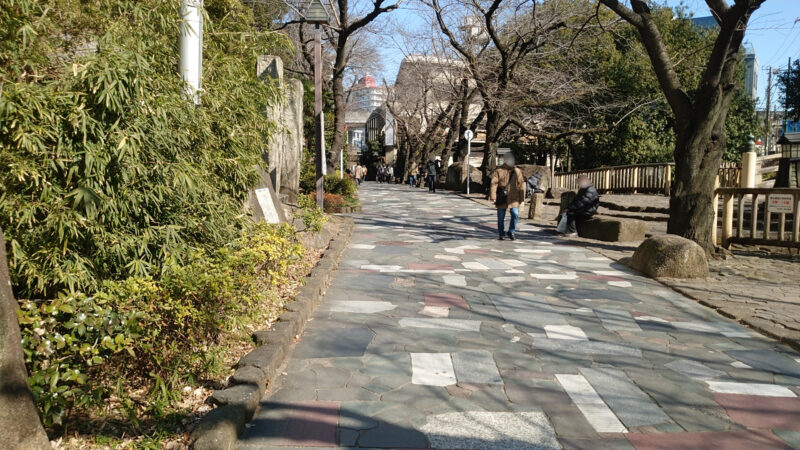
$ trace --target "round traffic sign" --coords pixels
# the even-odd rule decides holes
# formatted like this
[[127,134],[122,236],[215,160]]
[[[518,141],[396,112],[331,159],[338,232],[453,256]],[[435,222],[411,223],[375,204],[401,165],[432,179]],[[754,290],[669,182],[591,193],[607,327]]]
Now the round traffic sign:
[[464,136],[466,140],[470,141],[473,139],[474,135],[473,131],[469,129],[467,131],[466,129]]

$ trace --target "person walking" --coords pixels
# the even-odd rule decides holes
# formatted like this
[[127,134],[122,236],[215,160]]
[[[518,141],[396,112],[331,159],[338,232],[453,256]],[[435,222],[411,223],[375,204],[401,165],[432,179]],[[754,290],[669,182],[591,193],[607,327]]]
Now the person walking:
[[387,169],[387,182],[390,183],[394,183],[394,167],[393,165],[389,165]]
[[429,192],[436,192],[436,184],[438,173],[437,167],[436,163],[434,159],[430,159],[426,165],[426,183],[429,189]]
[[[504,163],[496,169],[491,178],[490,199],[496,206],[498,224],[499,240],[504,240],[505,236],[514,241],[516,237],[516,227],[519,216],[519,207],[525,198],[525,187],[526,183],[524,177],[519,168],[515,167],[515,156],[511,153],[504,154]],[[510,222],[507,234],[505,231],[505,218],[507,209],[510,213]]]
[[358,185],[361,185],[363,177],[364,172],[364,168],[359,164],[355,167],[354,173],[354,177]]
[[410,187],[416,187],[417,177],[417,171],[416,164],[412,164],[412,165],[409,170],[408,183]]
[[599,195],[588,176],[584,175],[578,175],[577,180],[579,190],[571,203],[560,213],[566,214],[567,220],[567,229],[566,236],[577,236],[577,226],[595,214],[599,205]]

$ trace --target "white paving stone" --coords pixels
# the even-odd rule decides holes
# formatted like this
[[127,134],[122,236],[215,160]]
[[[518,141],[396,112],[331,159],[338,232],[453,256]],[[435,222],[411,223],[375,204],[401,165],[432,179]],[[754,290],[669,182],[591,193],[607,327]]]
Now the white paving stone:
[[396,308],[396,306],[389,302],[383,301],[334,301],[329,304],[332,312],[362,313],[369,314],[392,310]]
[[456,331],[467,331],[480,332],[480,321],[463,319],[437,318],[428,319],[424,318],[403,318],[399,320],[400,327],[426,328],[442,329]]
[[497,277],[493,279],[496,283],[501,284],[508,284],[513,283],[522,282],[526,280],[526,277],[522,276],[509,276],[507,277]]
[[551,253],[551,250],[547,249],[536,249],[522,248],[518,248],[520,249],[515,249],[514,251],[519,253],[538,254],[547,254]]
[[426,435],[433,448],[461,449],[470,450],[477,449],[538,450],[553,450],[562,448],[551,425],[543,412],[489,412],[470,411],[446,413],[429,416],[420,430]]
[[437,254],[436,256],[435,254],[435,259],[445,260],[450,261],[459,261],[461,260],[458,256]]
[[730,365],[736,368],[745,369],[751,369],[752,367],[740,361],[735,361],[730,364]]
[[627,433],[627,428],[623,425],[588,382],[582,375],[564,374],[557,374],[556,378],[575,404],[584,415],[587,420],[597,432],[606,433]]
[[628,275],[624,272],[615,270],[593,270],[592,272],[597,275],[608,276],[623,276]]
[[663,323],[668,323],[670,322],[666,320],[658,317],[652,316],[638,316],[633,318],[638,321],[645,321]]
[[511,269],[506,271],[503,273],[510,274],[525,274],[525,271],[516,269]]
[[755,383],[745,383],[718,381],[714,381],[708,380],[707,383],[711,391],[719,393],[763,396],[770,397],[797,397],[789,388],[779,385]]
[[448,317],[449,313],[449,307],[437,306],[425,306],[420,314],[438,318],[444,318]]
[[369,264],[361,266],[361,270],[375,270],[381,272],[390,273],[395,272],[399,272],[404,268],[398,265],[379,265]]
[[571,280],[579,278],[573,271],[568,273],[560,274],[548,273],[530,274],[533,278],[545,280]]
[[411,353],[412,369],[412,383],[417,385],[446,386],[456,384],[456,378],[450,354],[446,353]]
[[443,278],[444,283],[447,285],[463,287],[467,285],[465,276],[461,275],[453,274],[455,275],[444,275]]
[[606,283],[612,286],[627,288],[632,287],[631,283],[627,281],[609,281]]
[[546,325],[544,328],[548,338],[553,339],[580,340],[589,340],[581,328],[569,325]]
[[375,245],[365,244],[350,244],[350,248],[356,249],[371,250],[375,248]]
[[478,271],[487,271],[490,269],[489,268],[479,262],[473,261],[469,262],[463,262],[462,265],[467,269]]
[[480,249],[480,247],[472,245],[466,245],[462,246],[453,248],[446,248],[445,251],[449,253],[458,254],[465,254],[465,250],[470,249]]
[[509,266],[513,268],[526,266],[527,264],[521,261],[513,259],[501,259],[502,262]]

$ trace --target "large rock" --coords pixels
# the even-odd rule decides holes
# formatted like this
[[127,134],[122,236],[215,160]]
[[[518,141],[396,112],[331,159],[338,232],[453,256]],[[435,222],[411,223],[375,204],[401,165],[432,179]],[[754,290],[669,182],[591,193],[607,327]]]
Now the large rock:
[[17,303],[13,296],[7,263],[2,230],[0,228],[0,440],[3,448],[18,449],[50,449],[50,444],[42,426],[30,392],[21,343],[21,335],[16,314]]
[[637,219],[624,219],[615,217],[601,216],[596,215],[579,224],[577,228],[579,236],[586,238],[609,242],[623,242],[640,241],[645,238],[646,228],[645,222]]
[[[466,185],[462,179],[463,168],[460,163],[455,163],[447,168],[445,187],[445,189],[461,192],[466,192]],[[471,181],[470,188],[471,192],[483,192],[482,174],[479,168],[472,166],[471,169]]]
[[529,164],[520,164],[516,166],[521,170],[523,175],[526,180],[531,176],[535,174],[540,174],[541,176],[539,183],[540,188],[545,192],[547,192],[551,185],[550,178],[550,169],[546,166],[535,165]]
[[648,238],[637,248],[630,262],[631,267],[652,277],[691,278],[703,278],[709,275],[708,266],[704,250],[694,241],[675,235],[662,235]]

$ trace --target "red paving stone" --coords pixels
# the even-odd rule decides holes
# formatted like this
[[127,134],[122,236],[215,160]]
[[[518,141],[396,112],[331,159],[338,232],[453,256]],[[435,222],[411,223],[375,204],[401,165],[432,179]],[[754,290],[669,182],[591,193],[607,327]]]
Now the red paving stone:
[[339,413],[339,402],[306,402],[304,403],[294,403],[286,406],[282,429],[279,436],[269,443],[278,446],[336,447],[336,429],[338,425]]
[[340,272],[345,273],[379,273],[380,271],[381,270],[361,269],[339,269]]
[[580,277],[588,280],[601,281],[626,281],[625,279],[620,277],[614,276],[599,275],[591,274],[580,274]]
[[408,246],[413,244],[411,242],[399,241],[379,241],[374,243],[376,244],[374,245],[381,246]]
[[747,430],[743,431],[702,432],[682,433],[655,433],[651,434],[631,433],[626,436],[629,442],[638,450],[685,450],[694,449],[744,450],[789,449],[793,448],[768,431],[760,430]]
[[451,265],[444,264],[426,263],[408,263],[408,269],[413,270],[453,270]]
[[746,427],[766,429],[800,430],[800,398],[784,398],[747,395],[723,394],[714,394],[714,400],[726,409],[728,415],[733,421]]
[[425,306],[450,307],[456,307],[468,309],[469,307],[466,301],[459,295],[447,293],[439,293],[435,294],[425,294]]
[[465,254],[486,254],[490,252],[490,250],[488,249],[466,249],[464,250]]

